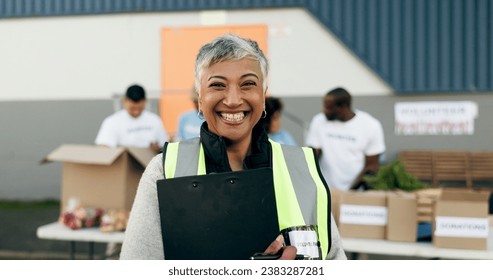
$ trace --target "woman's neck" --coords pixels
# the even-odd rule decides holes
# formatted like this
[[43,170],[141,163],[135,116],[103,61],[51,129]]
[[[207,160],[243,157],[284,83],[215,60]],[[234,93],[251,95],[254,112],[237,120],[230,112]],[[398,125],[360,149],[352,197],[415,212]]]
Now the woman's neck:
[[246,157],[250,154],[251,150],[251,139],[250,141],[246,141],[234,144],[232,143],[228,143],[226,147],[228,158],[229,163],[232,170],[233,171],[239,171],[244,169],[243,166],[244,161]]

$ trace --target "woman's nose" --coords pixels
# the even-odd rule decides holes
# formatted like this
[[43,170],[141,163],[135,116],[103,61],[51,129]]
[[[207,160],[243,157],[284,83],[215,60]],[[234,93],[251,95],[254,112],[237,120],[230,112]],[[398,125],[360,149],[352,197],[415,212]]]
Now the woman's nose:
[[237,87],[230,87],[228,91],[227,90],[223,103],[230,107],[233,107],[241,105],[243,101],[241,95],[241,89]]

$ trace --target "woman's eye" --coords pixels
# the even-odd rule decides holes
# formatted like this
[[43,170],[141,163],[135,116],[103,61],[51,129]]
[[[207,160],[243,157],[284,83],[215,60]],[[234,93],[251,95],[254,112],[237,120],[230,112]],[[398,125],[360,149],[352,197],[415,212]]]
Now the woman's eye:
[[212,83],[211,82],[210,87],[224,87],[224,84],[217,82],[216,83]]
[[252,81],[247,81],[243,83],[242,86],[256,86],[256,82]]

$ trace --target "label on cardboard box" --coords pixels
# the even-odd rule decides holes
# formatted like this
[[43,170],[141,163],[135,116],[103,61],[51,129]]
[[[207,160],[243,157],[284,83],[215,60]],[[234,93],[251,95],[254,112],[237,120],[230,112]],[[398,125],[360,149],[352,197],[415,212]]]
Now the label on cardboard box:
[[487,218],[472,218],[460,217],[440,216],[436,216],[436,224],[435,235],[445,237],[453,237],[476,238],[488,238],[489,232],[489,222]]
[[342,204],[340,208],[340,223],[349,224],[370,225],[383,226],[387,224],[387,208],[384,206],[355,205],[348,204]]

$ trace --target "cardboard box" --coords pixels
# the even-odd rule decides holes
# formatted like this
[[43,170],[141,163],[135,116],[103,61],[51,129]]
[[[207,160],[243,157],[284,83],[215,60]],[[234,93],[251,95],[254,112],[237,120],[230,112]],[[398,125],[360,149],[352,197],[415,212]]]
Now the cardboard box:
[[342,193],[341,200],[339,223],[339,229],[342,237],[385,239],[385,230],[387,223],[387,219],[386,196],[385,192],[375,191],[358,192],[351,191]]
[[55,161],[63,162],[63,167],[61,183],[61,212],[65,211],[68,202],[70,198],[77,198],[83,207],[92,207],[96,208],[130,210],[136,193],[138,183],[146,166],[155,155],[151,149],[133,148],[110,148],[102,146],[90,145],[71,145],[70,144],[60,146],[43,159],[42,163]]
[[417,238],[417,224],[418,222],[416,194],[402,191],[397,191],[393,192],[387,192],[387,198],[388,220],[386,230],[386,240],[409,242],[416,242]]
[[442,189],[440,188],[426,188],[424,189],[418,190],[414,192],[416,196],[417,204],[417,208],[418,222],[429,222],[429,223],[433,222],[435,204],[439,197],[441,193]]
[[483,192],[463,190],[453,190],[443,189],[441,195],[436,203],[433,242],[434,246],[444,248],[487,250],[487,243],[489,232],[488,205],[489,192]]

